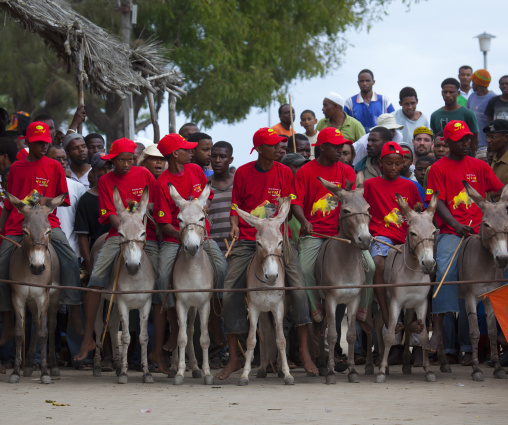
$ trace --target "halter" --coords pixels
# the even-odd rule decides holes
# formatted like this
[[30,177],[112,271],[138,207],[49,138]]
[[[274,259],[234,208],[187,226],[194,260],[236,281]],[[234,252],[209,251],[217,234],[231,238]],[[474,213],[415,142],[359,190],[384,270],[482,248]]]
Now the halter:
[[[357,212],[355,213],[351,213],[343,215],[339,215],[339,225],[342,229],[342,225],[341,223],[343,219],[348,218],[353,216],[362,215],[366,216],[370,220],[372,216],[370,214],[362,212]],[[347,238],[352,239],[354,239],[351,237],[346,235]]]
[[407,243],[409,254],[414,255],[416,255],[416,248],[417,246],[425,241],[432,241],[434,244],[435,242],[435,238],[424,238],[417,242],[415,246],[412,248],[411,249],[410,237],[407,238]]
[[482,225],[480,228],[479,236],[482,241],[486,241],[491,239],[496,236],[500,234],[503,234],[508,236],[508,231],[495,231],[492,235],[488,237],[484,237],[483,234],[484,233],[483,228],[483,223],[482,221]]
[[130,239],[128,240],[127,240],[120,242],[119,243],[120,246],[129,243],[138,243],[143,244],[143,248],[146,244],[146,240]]
[[207,235],[206,230],[207,232],[206,227],[197,223],[187,223],[180,231],[181,234],[186,231],[188,227],[193,226],[203,229],[204,234],[205,236],[201,242],[200,245],[201,246],[203,245]]
[[[268,258],[269,257],[273,256],[278,258],[283,269],[284,271],[285,269],[283,258],[283,256],[278,254],[267,254],[266,256],[262,258],[259,264],[262,266]],[[254,272],[255,276],[258,281],[269,286],[273,286],[275,285],[271,285],[265,281],[258,277],[258,276],[255,270]],[[252,263],[254,256],[251,259],[250,263]],[[257,253],[256,251],[256,255],[258,255]]]

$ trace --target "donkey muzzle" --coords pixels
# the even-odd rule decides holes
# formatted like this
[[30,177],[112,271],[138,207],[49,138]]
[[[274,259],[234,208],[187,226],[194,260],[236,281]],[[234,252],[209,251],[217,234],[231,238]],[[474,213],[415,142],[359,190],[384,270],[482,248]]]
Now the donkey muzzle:
[[497,255],[495,258],[496,266],[502,269],[504,269],[507,267],[508,263],[508,255]]
[[134,275],[139,271],[141,267],[141,263],[134,264],[132,263],[127,263],[126,261],[125,266],[129,275]]
[[31,273],[34,275],[40,275],[45,271],[46,267],[44,263],[38,265],[30,264],[29,268],[30,268]]

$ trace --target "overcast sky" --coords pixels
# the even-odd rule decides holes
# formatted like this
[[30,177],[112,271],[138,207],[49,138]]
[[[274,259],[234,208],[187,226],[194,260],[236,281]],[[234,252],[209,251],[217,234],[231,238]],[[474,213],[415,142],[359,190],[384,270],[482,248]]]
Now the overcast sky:
[[[363,68],[371,68],[375,77],[374,91],[389,97],[395,108],[399,110],[398,97],[400,89],[406,86],[414,87],[418,93],[419,109],[429,117],[432,112],[443,105],[439,86],[446,77],[457,77],[459,66],[467,64],[475,70],[483,67],[483,56],[479,48],[479,40],[473,37],[485,31],[496,36],[492,41],[491,50],[488,54],[488,69],[492,76],[491,90],[500,95],[498,83],[500,77],[508,73],[506,56],[508,43],[508,27],[506,23],[508,8],[506,0],[484,0],[480,2],[471,0],[428,0],[413,4],[409,9],[398,0],[387,9],[388,13],[383,20],[374,24],[370,31],[350,31],[345,35],[350,45],[344,55],[342,66],[325,77],[293,82],[289,90],[297,118],[295,125],[296,132],[304,132],[299,123],[299,113],[305,109],[312,109],[318,118],[322,118],[322,100],[329,91],[334,91],[346,98],[358,93],[357,74]],[[225,140],[233,144],[234,150],[234,165],[238,166],[256,159],[256,154],[249,155],[252,144],[252,136],[256,130],[269,124],[268,110],[253,109],[247,119],[234,125],[218,124],[209,129],[203,129],[214,141]],[[160,111],[161,136],[168,133],[168,112],[166,103]],[[278,103],[271,106],[270,125],[279,122],[277,113]],[[152,126],[137,135],[153,139]],[[177,118],[177,129],[188,120],[180,114]]]

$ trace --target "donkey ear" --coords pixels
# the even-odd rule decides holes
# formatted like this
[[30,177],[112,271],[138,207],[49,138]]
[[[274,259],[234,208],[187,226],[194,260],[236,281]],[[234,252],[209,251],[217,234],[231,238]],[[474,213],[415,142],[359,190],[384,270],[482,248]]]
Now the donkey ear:
[[64,193],[52,199],[52,200],[45,204],[43,208],[45,211],[47,215],[51,214],[55,209],[63,203],[68,194],[69,193]]
[[145,214],[147,209],[149,197],[149,189],[147,184],[144,189],[137,208],[136,207],[136,212],[143,218]]
[[241,218],[249,224],[257,229],[261,224],[263,220],[264,219],[262,219],[242,210],[238,207],[234,207],[235,211],[238,213]]
[[340,188],[334,184],[318,176],[319,177],[317,177],[323,186],[332,193],[338,198],[341,203],[344,197],[344,190]]
[[397,201],[405,217],[409,219],[411,215],[414,211],[411,209],[407,203],[398,192],[396,195]]
[[356,181],[356,189],[363,189],[364,187],[365,178],[364,177],[364,173],[365,172],[361,171],[357,174]]
[[198,199],[202,205],[204,207],[206,204],[211,191],[211,182],[208,182],[205,186],[202,192],[198,198]]
[[185,201],[186,203],[185,199],[182,198],[174,186],[170,183],[168,183],[168,187],[170,195],[175,202],[177,206],[177,207],[181,209],[181,204],[182,206]]
[[274,218],[282,224],[288,215],[290,210],[291,199],[288,197],[284,197],[286,198],[280,198],[278,199],[279,203],[279,210],[277,216]]
[[435,214],[437,207],[439,196],[439,191],[435,191],[433,195],[426,210],[426,211],[432,218]]
[[30,207],[22,202],[15,196],[6,191],[3,193],[5,193],[10,203],[22,214],[24,214]]
[[120,196],[119,191],[116,185],[114,186],[113,195],[113,200],[118,217],[121,213],[125,212],[126,209]]
[[506,184],[502,190],[500,198],[500,202],[503,202],[508,203],[508,183],[507,186]]
[[486,201],[470,184],[466,181],[464,180],[462,181],[466,190],[468,196],[477,204],[479,208],[483,210]]

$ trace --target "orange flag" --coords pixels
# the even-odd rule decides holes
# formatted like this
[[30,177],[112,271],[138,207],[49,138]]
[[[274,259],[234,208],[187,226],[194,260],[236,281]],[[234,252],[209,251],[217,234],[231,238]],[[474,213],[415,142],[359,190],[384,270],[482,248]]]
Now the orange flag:
[[505,336],[508,337],[508,285],[505,285],[497,290],[486,295],[485,297],[488,297],[490,301],[499,324]]

